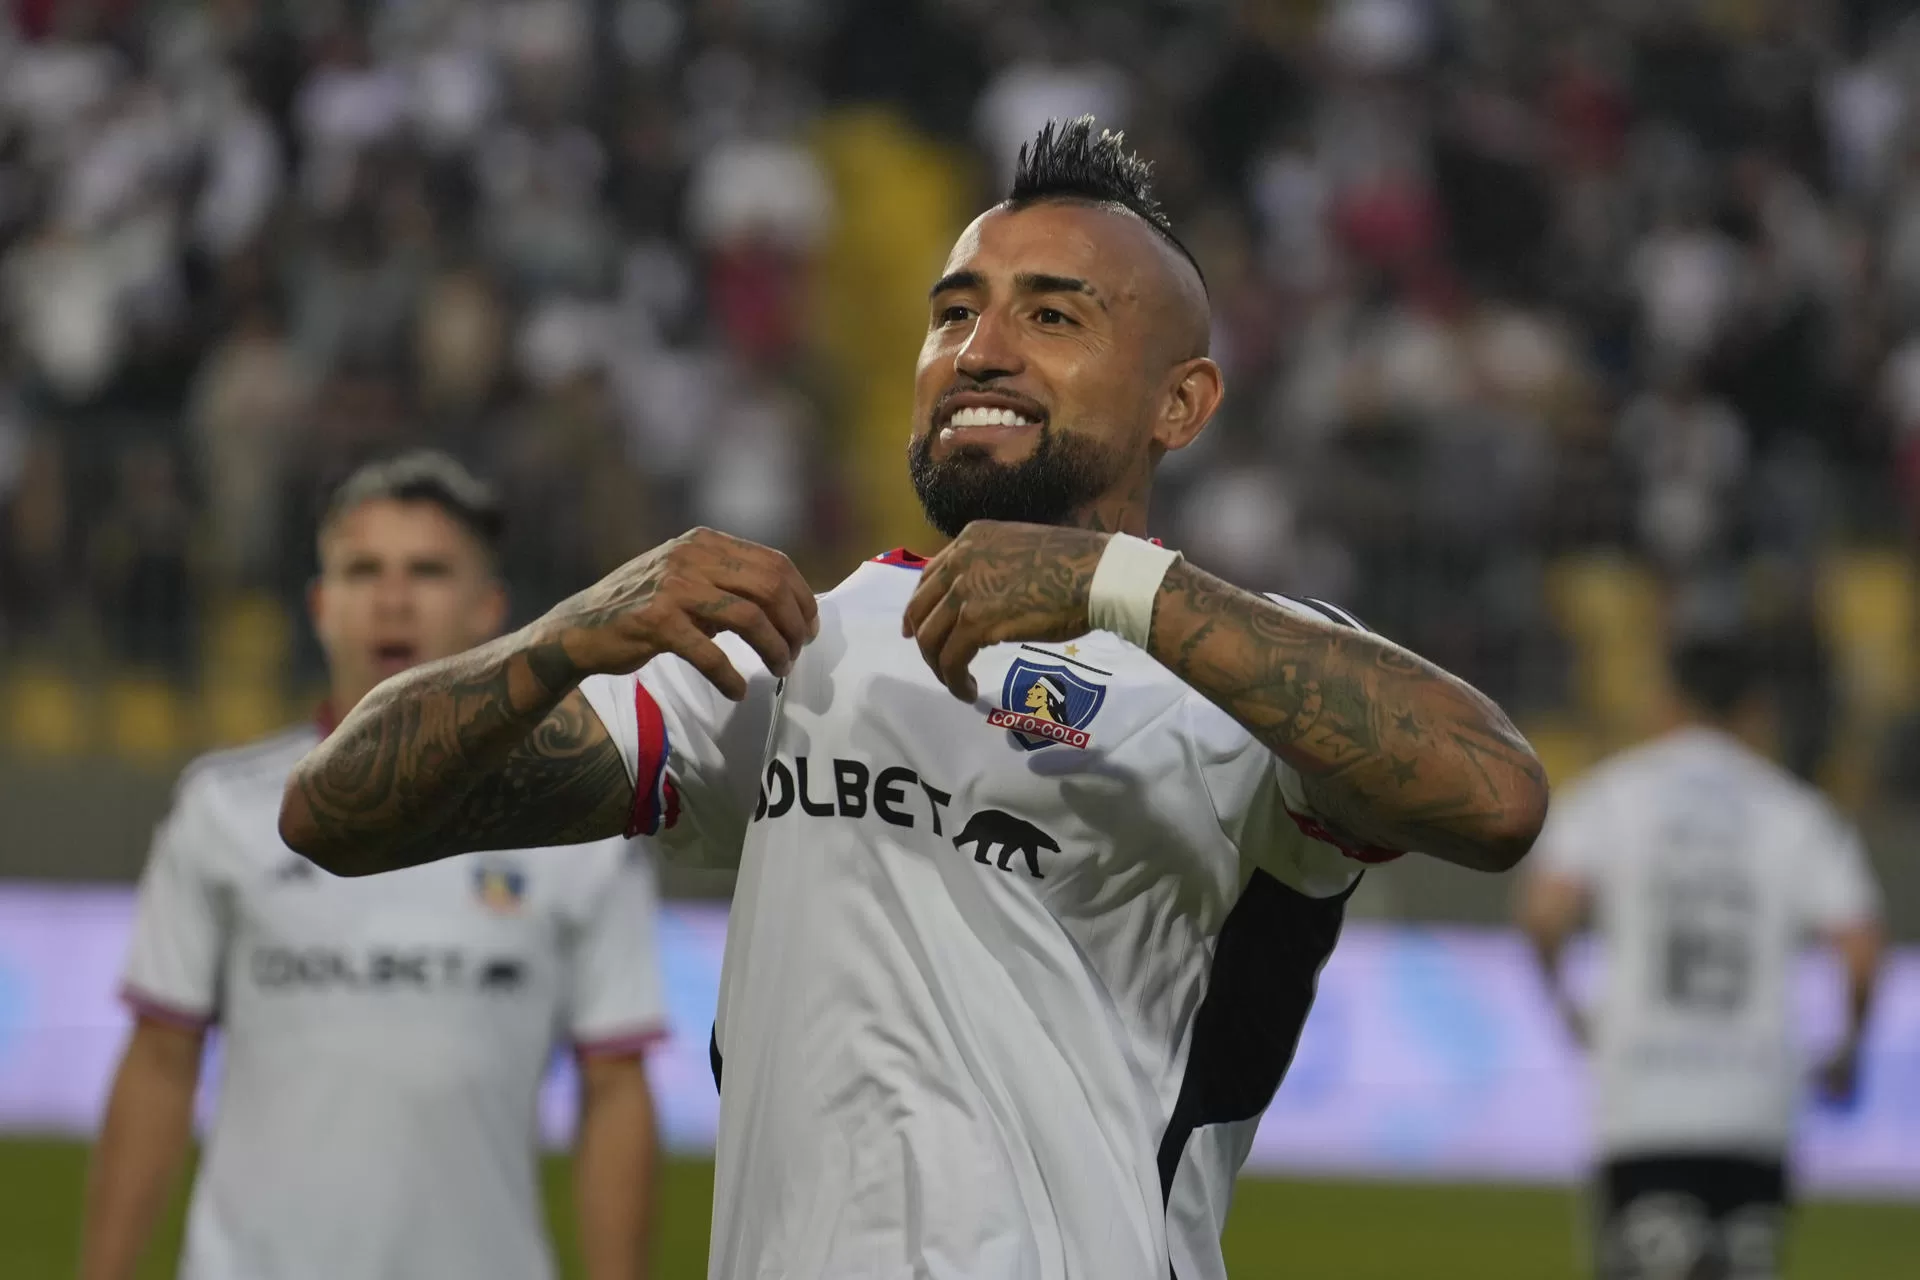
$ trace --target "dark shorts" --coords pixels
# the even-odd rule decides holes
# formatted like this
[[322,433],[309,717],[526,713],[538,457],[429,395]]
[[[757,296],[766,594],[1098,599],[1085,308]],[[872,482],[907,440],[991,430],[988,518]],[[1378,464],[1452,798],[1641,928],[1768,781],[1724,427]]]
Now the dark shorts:
[[1684,1155],[1631,1157],[1607,1161],[1600,1167],[1597,1191],[1598,1204],[1597,1273],[1601,1280],[1778,1280],[1789,1188],[1783,1163],[1749,1157]]

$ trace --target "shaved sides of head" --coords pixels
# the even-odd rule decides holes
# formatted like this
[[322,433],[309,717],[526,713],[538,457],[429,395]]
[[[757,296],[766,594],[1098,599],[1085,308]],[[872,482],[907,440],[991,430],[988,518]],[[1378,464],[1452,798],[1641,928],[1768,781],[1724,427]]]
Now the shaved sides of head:
[[1210,308],[1204,275],[1197,261],[1177,235],[1152,190],[1152,164],[1126,146],[1123,132],[1096,129],[1091,115],[1062,122],[1050,120],[1031,141],[1021,146],[1012,185],[1001,207],[1012,210],[1051,201],[1093,204],[1137,220],[1150,231],[1166,271],[1166,296],[1156,304],[1170,362],[1206,355],[1210,344]]

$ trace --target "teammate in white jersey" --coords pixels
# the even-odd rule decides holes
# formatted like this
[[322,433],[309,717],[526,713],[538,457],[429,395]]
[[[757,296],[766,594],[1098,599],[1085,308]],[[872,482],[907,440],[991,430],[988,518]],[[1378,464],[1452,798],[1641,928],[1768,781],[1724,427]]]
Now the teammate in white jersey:
[[1544,777],[1526,744],[1487,698],[1326,607],[1273,599],[1224,584],[1141,538],[1156,463],[1197,436],[1221,400],[1203,283],[1148,194],[1145,165],[1085,120],[1045,132],[1026,150],[1012,196],[966,229],[935,286],[917,380],[909,469],[930,520],[954,541],[931,562],[900,552],[868,564],[818,601],[783,556],[702,530],[646,554],[512,638],[386,683],[294,774],[281,815],[289,842],[340,873],[375,873],[509,838],[481,819],[512,799],[511,839],[551,841],[657,829],[668,847],[740,865],[712,1050],[721,1108],[710,1275],[727,1280],[888,1276],[1014,1280],[1213,1280],[1225,1272],[1218,1239],[1236,1172],[1288,1062],[1362,862],[1416,848],[1483,870],[1510,868],[1530,846],[1546,808]]
[[[335,879],[286,848],[275,820],[288,772],[324,735],[318,724],[196,762],[184,777],[144,874],[124,994],[137,1019],[117,1075],[92,1170],[82,1280],[128,1280],[185,1154],[208,1028],[221,1028],[219,1101],[197,1175],[180,1273],[184,1280],[534,1280],[550,1274],[534,1151],[537,1092],[558,1038],[579,1054],[582,1086],[576,1165],[580,1236],[590,1280],[635,1280],[645,1274],[654,1136],[642,1051],[664,1026],[654,947],[652,873],[638,846],[617,839],[582,848],[462,856],[376,882]],[[350,707],[383,676],[476,644],[496,632],[505,604],[491,565],[499,518],[485,490],[448,458],[414,454],[361,472],[346,483],[322,527],[312,614],[330,664],[332,706]]]
[[[1850,1100],[1881,947],[1875,887],[1857,835],[1818,793],[1745,746],[1764,714],[1750,654],[1737,638],[1696,635],[1676,647],[1674,670],[1686,707],[1679,728],[1602,765],[1557,802],[1526,881],[1521,914],[1567,1022],[1592,1049],[1597,1073],[1597,1271],[1604,1280],[1770,1280],[1778,1274],[1782,1220],[1789,1192],[1786,1161],[1803,1074],[1793,1030],[1793,965],[1808,934],[1829,941],[1845,963],[1849,1011],[1842,1041],[1817,1081],[1834,1100]],[[1597,914],[1605,968],[1604,984],[1591,1019],[1578,1012],[1560,979],[1562,948],[1590,910]]]

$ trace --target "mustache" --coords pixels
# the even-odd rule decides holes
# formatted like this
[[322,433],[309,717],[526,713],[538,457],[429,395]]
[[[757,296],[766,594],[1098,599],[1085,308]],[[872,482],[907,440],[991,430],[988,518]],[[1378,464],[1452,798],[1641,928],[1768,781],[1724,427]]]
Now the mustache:
[[1043,423],[1051,419],[1044,405],[1028,396],[987,383],[952,384],[940,393],[930,411],[928,423],[930,427],[941,420],[952,399],[963,394],[990,394],[1008,401],[1010,406]]

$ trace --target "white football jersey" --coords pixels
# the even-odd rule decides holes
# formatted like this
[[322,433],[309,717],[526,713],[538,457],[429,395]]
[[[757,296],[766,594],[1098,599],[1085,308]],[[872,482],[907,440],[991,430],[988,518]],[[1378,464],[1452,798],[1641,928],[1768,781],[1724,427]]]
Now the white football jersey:
[[1296,776],[1241,726],[1140,650],[1104,632],[1064,645],[995,645],[974,661],[979,701],[956,701],[899,631],[921,561],[900,552],[864,566],[820,601],[820,633],[780,682],[733,636],[722,640],[752,686],[744,703],[728,703],[690,666],[672,657],[584,686],[636,776],[636,825],[670,847],[740,860],[712,1049],[721,1098],[710,1276],[717,1280],[822,1280],[856,1276],[1069,1280],[1217,1280],[1225,1274],[1219,1241],[1235,1175],[1290,1059],[1361,865],[1321,838]]
[[1605,973],[1593,1023],[1600,1149],[1607,1155],[1690,1153],[1780,1155],[1787,1147],[1804,1070],[1794,1047],[1791,975],[1797,951],[1806,933],[1871,920],[1878,898],[1859,839],[1818,792],[1720,732],[1689,727],[1620,755],[1556,799],[1530,867],[1582,880],[1593,894]]
[[336,879],[287,849],[276,833],[282,787],[295,763],[320,741],[317,729],[305,728],[197,762],[184,777],[142,879],[124,996],[140,1015],[221,1028],[222,1068],[216,1113],[198,1166],[180,1275],[186,1280],[528,1280],[551,1276],[534,1156],[537,1092],[556,1044],[570,1041],[585,1053],[633,1051],[663,1031],[663,1005],[654,949],[654,878],[641,846],[618,840],[569,849],[473,854],[368,879]]

